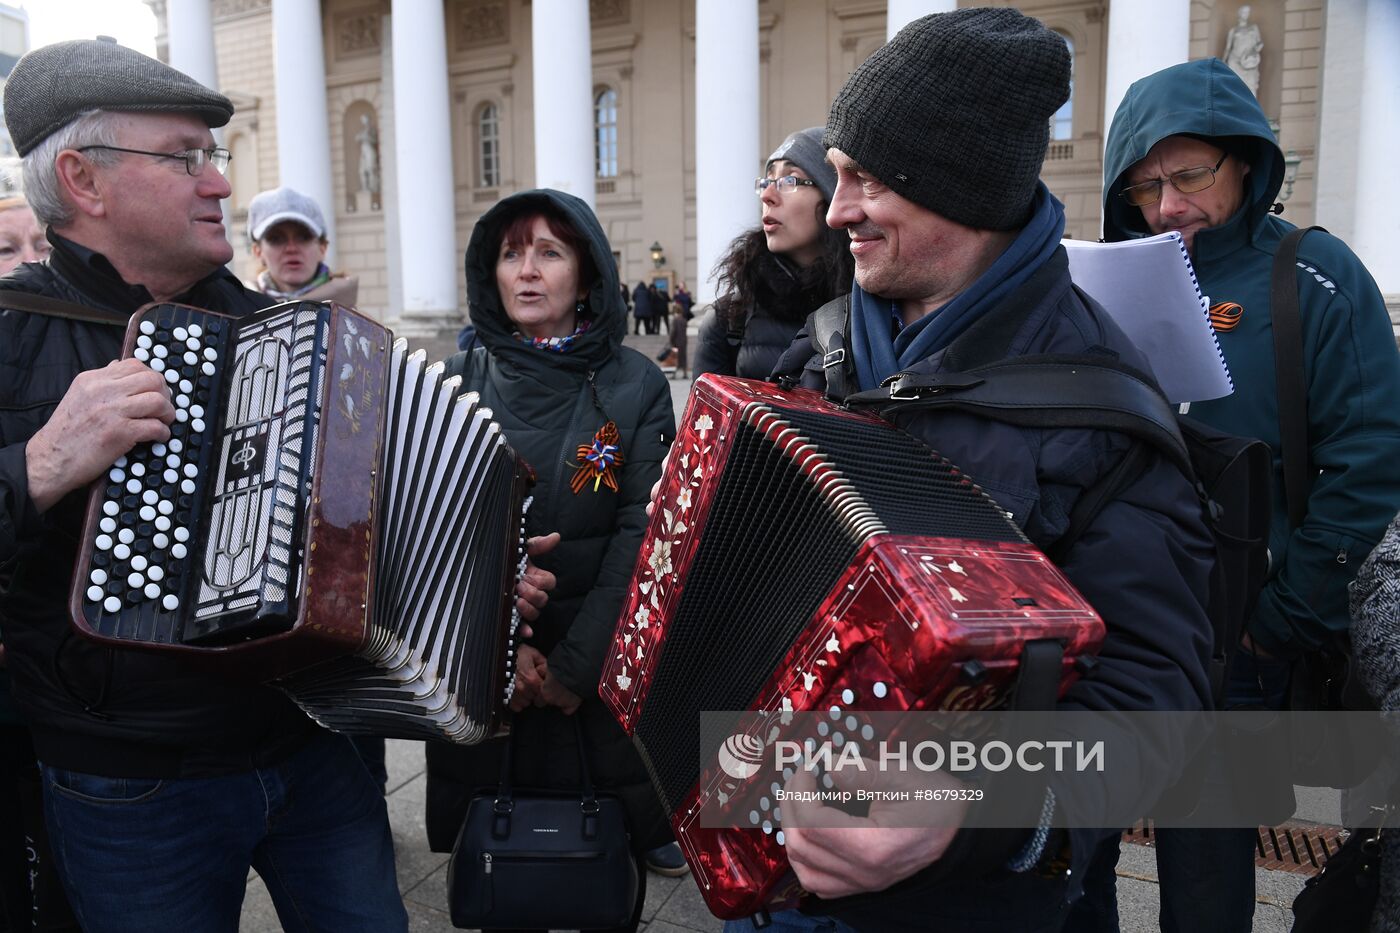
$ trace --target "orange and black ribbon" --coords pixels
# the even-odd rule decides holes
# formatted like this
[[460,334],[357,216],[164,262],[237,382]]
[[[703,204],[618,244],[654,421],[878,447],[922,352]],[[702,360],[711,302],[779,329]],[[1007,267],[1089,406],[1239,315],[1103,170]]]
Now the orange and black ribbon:
[[1226,301],[1218,303],[1210,307],[1209,314],[1211,324],[1217,332],[1226,332],[1235,328],[1242,317],[1244,310],[1240,304]]
[[574,466],[576,472],[569,483],[573,492],[578,495],[591,478],[594,491],[598,491],[600,485],[605,485],[614,492],[618,491],[616,471],[622,464],[624,459],[620,445],[620,437],[616,424],[609,419],[596,433],[591,444],[580,445],[577,449],[577,462]]

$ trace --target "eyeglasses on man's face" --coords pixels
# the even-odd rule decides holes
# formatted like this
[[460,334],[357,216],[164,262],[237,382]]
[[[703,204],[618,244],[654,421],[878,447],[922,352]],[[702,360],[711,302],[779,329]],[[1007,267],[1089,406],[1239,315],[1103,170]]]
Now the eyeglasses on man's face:
[[1168,182],[1179,192],[1185,194],[1196,193],[1210,188],[1214,183],[1217,172],[1229,156],[1228,152],[1223,154],[1214,167],[1204,166],[1186,169],[1172,174],[1165,179],[1160,178],[1127,187],[1118,193],[1132,206],[1142,207],[1158,202],[1161,197],[1164,182]]
[[184,162],[187,173],[192,176],[200,176],[206,165],[212,164],[221,176],[225,174],[231,158],[229,150],[219,147],[193,148],[171,153],[164,153],[104,145],[87,145],[76,150],[82,152],[97,149],[150,156],[158,158],[180,160]]
[[779,194],[786,194],[794,191],[800,186],[817,186],[815,181],[790,174],[776,178],[757,178],[755,184],[755,193],[761,197],[769,185],[775,185]]

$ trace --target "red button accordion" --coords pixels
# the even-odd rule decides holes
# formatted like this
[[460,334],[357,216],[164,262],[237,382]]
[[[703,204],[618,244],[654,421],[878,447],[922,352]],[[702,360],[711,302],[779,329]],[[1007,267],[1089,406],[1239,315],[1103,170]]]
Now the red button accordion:
[[908,434],[872,416],[841,410],[810,390],[783,391],[765,383],[704,375],[696,383],[667,466],[599,691],[641,752],[710,911],[730,920],[795,904],[801,896],[774,826],[723,830],[701,826],[700,813],[712,800],[743,797],[717,760],[698,761],[700,712],[752,710],[764,714],[842,709],[881,711],[993,708],[1004,699],[1015,677],[1022,645],[1030,639],[1057,639],[1065,646],[1061,688],[1074,679],[1074,660],[1096,650],[1104,632],[1100,619],[1051,562],[1029,542],[1001,508],[957,468]]
[[223,676],[275,681],[319,722],[341,731],[471,742],[496,734],[513,679],[514,585],[523,565],[523,516],[530,474],[475,393],[460,393],[459,383],[369,318],[335,304],[293,302],[237,319],[187,306],[159,303],[139,310],[130,321],[123,356],[138,358],[165,377],[177,412],[168,442],[137,445],[94,484],[70,602],[79,633],[109,645],[174,653]]

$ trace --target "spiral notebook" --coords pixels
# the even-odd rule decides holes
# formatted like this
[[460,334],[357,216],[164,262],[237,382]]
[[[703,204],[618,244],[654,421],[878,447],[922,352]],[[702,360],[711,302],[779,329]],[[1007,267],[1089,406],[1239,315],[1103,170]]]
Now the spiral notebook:
[[1201,292],[1194,270],[1180,234],[1173,232],[1115,243],[1064,240],[1072,281],[1099,302],[1146,357],[1161,388],[1173,404],[1219,398],[1233,393],[1234,387],[1210,319],[1208,300]]

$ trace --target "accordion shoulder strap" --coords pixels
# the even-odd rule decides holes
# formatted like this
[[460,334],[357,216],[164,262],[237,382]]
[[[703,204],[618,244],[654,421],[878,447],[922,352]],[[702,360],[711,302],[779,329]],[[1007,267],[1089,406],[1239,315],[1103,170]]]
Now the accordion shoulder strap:
[[0,290],[0,308],[8,309],[95,324],[125,328],[128,322],[126,318],[117,316],[112,313],[46,296],[12,290]]
[[961,373],[900,373],[886,380],[879,389],[860,392],[846,398],[847,406],[869,408],[888,420],[895,415],[942,408],[967,411],[990,419],[1020,426],[1048,428],[1089,428],[1119,431],[1152,444],[1189,476],[1193,475],[1190,457],[1172,406],[1150,380],[1126,365],[1106,356],[1045,355],[1014,358]]
[[810,340],[816,353],[820,355],[826,380],[825,396],[833,402],[842,403],[856,386],[853,361],[848,350],[849,293],[826,303],[808,316],[806,328]]

